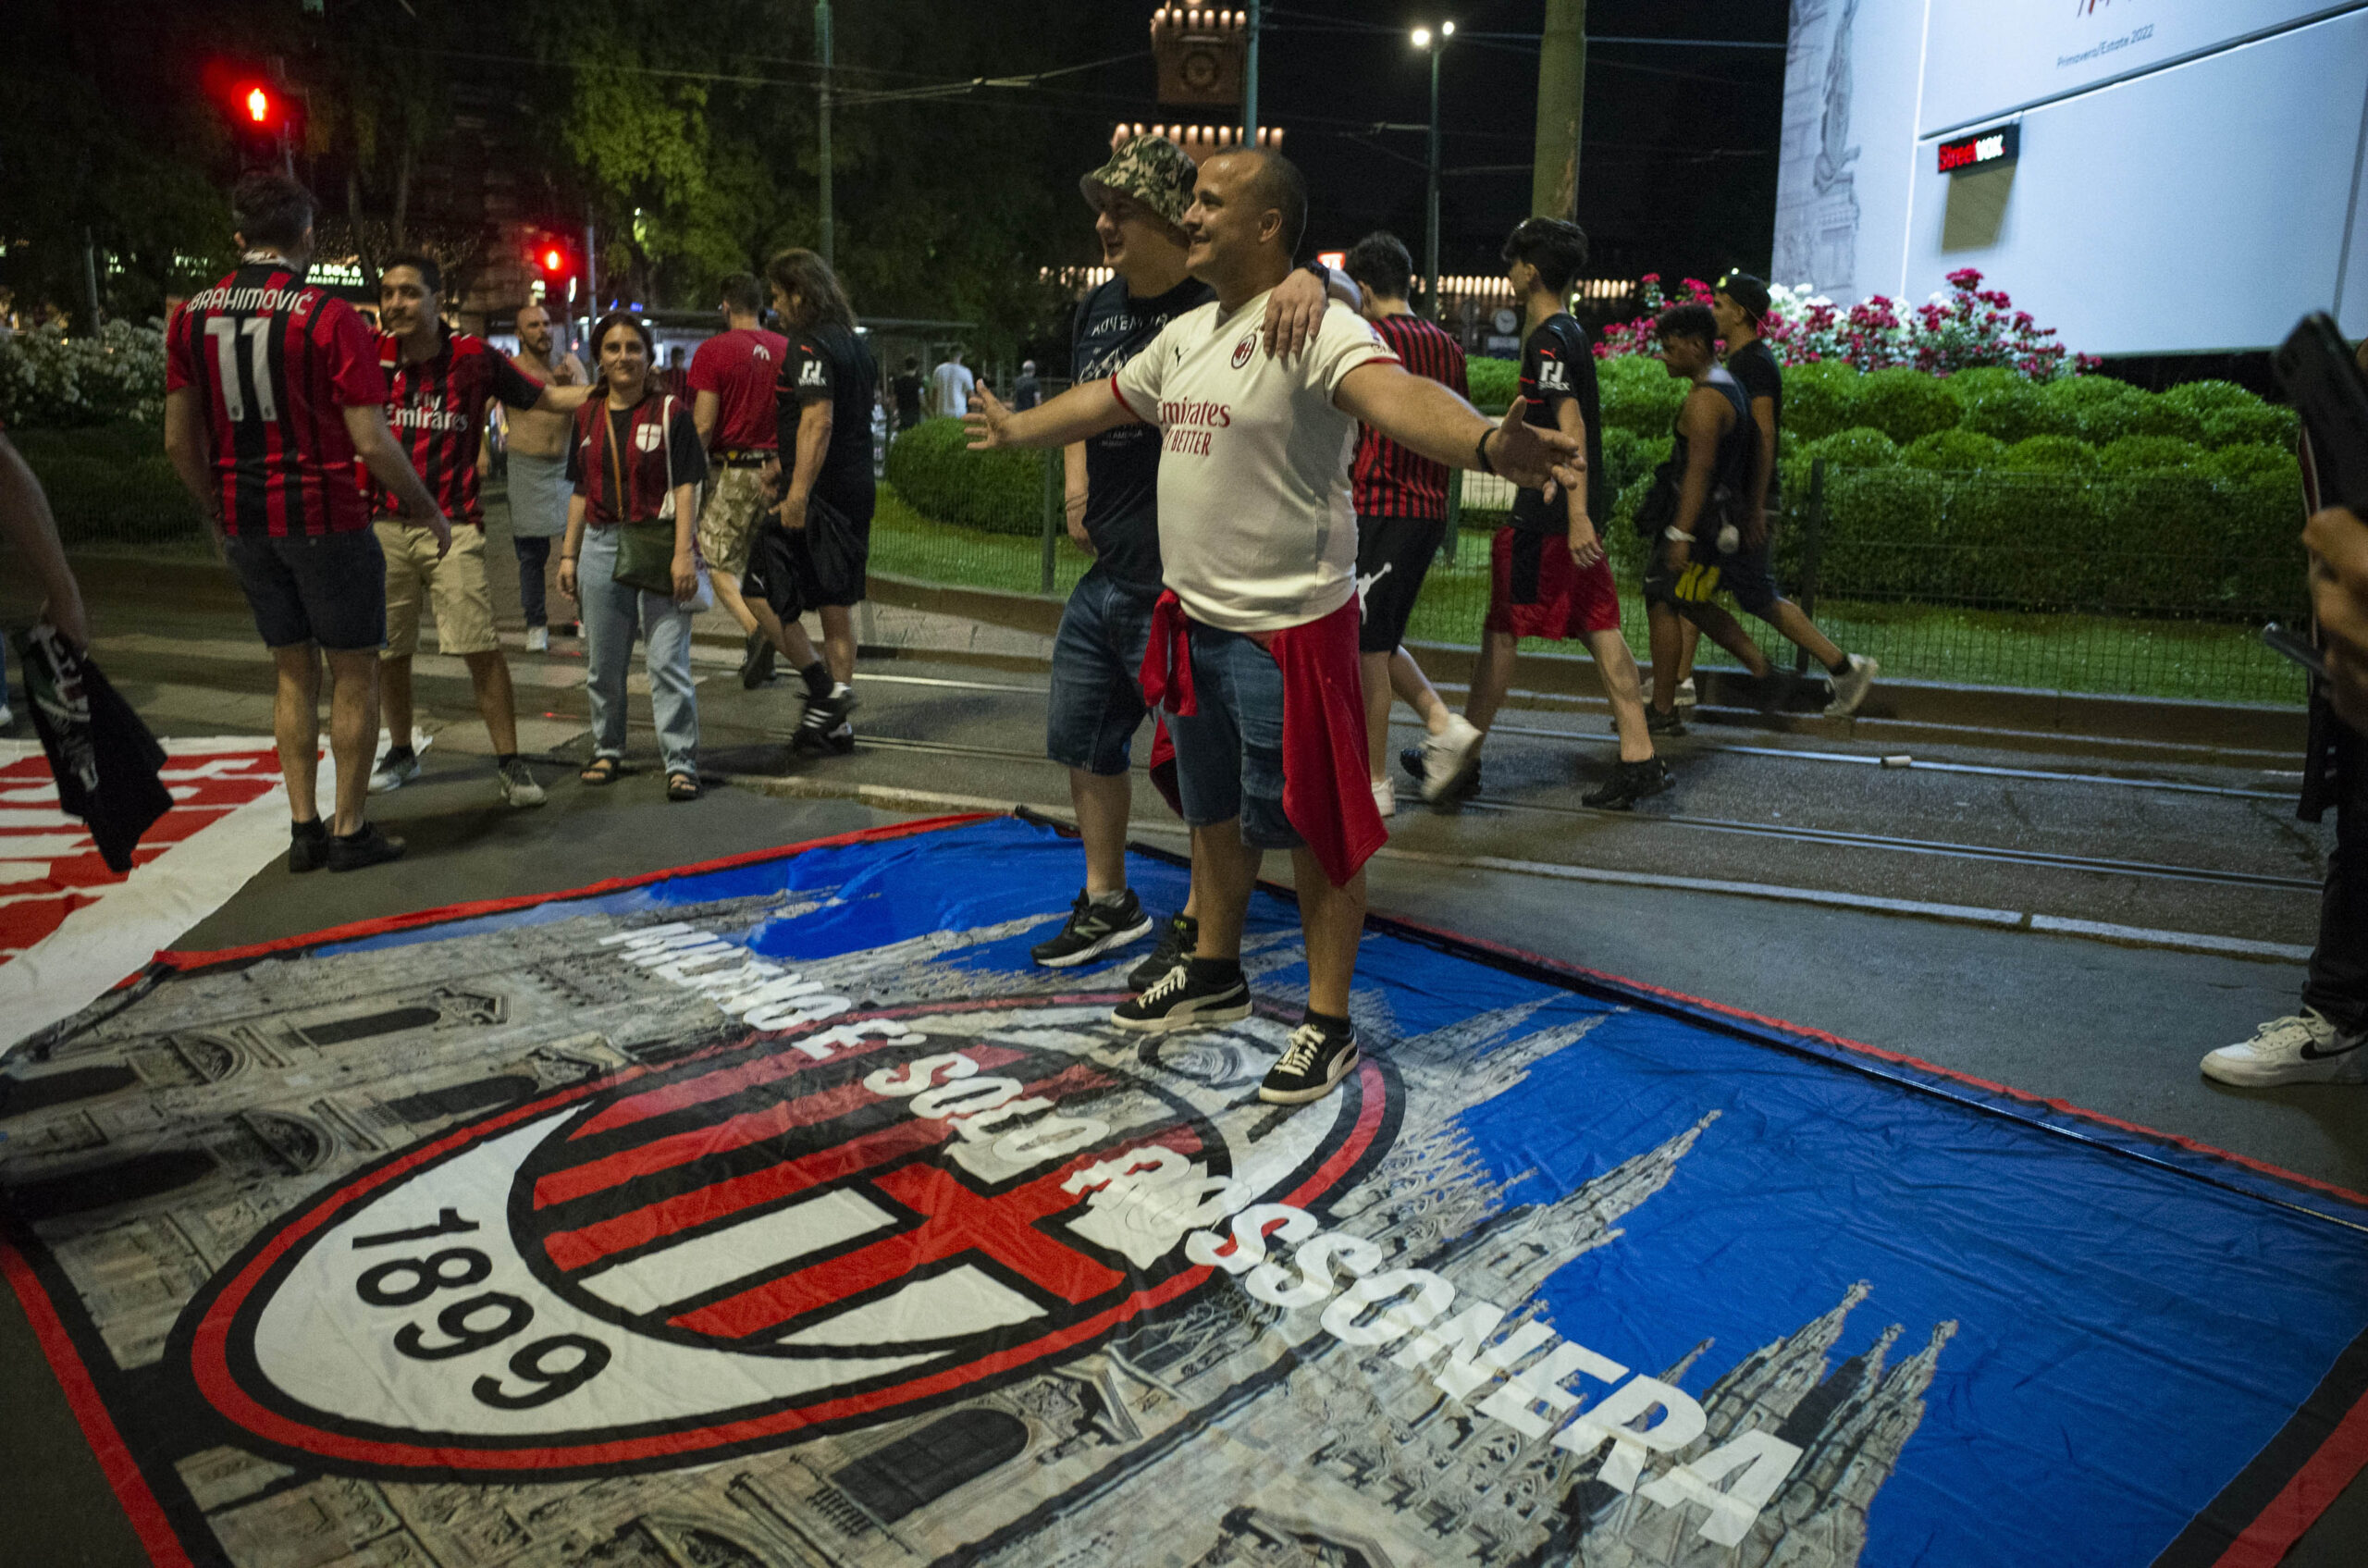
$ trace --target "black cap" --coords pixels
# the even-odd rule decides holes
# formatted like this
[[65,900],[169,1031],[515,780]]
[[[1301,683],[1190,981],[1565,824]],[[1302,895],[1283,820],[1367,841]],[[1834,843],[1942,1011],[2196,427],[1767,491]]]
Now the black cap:
[[1726,294],[1751,317],[1755,325],[1765,317],[1770,309],[1771,301],[1769,284],[1762,278],[1738,270],[1722,276],[1714,286],[1715,291]]

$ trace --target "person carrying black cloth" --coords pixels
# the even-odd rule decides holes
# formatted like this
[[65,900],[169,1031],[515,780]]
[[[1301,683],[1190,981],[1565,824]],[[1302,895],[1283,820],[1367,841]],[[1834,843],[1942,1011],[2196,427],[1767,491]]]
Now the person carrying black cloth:
[[[788,346],[774,389],[783,491],[774,514],[758,528],[751,543],[744,599],[760,626],[805,682],[805,708],[791,745],[800,756],[844,754],[853,749],[855,639],[852,609],[864,598],[874,489],[870,415],[878,387],[875,364],[856,328],[852,309],[834,274],[817,253],[794,248],[776,254],[765,268],[776,313],[785,327]],[[820,657],[800,621],[808,611],[817,612],[824,637]]]
[[[2300,451],[2316,642],[2325,655],[2328,678],[2311,680],[2305,779],[2296,815],[2304,821],[2319,822],[2331,806],[2337,813],[2336,843],[2323,893],[2321,920],[2298,1011],[2263,1023],[2250,1040],[2212,1050],[2200,1064],[2205,1077],[2247,1089],[2294,1083],[2358,1084],[2368,1078],[2368,524],[2347,508],[2323,505],[2325,479],[2306,431]],[[2362,369],[2368,372],[2368,340],[2355,353]]]
[[19,644],[30,713],[48,759],[65,812],[83,819],[106,866],[118,874],[130,871],[140,837],[173,803],[158,774],[166,756],[137,715],[87,660],[90,631],[79,586],[65,558],[52,512],[39,481],[4,434],[0,434],[0,535],[11,542],[44,591],[39,622]]
[[[1745,610],[1770,624],[1827,669],[1832,685],[1825,716],[1844,719],[1856,713],[1880,671],[1880,662],[1861,655],[1846,655],[1776,586],[1771,564],[1771,528],[1777,502],[1779,436],[1782,412],[1782,372],[1758,330],[1771,302],[1766,283],[1739,271],[1724,276],[1716,287],[1709,315],[1727,347],[1726,369],[1743,389],[1757,450],[1751,477],[1738,493],[1731,522],[1736,533],[1710,540],[1716,562],[1707,550],[1696,557],[1699,565],[1717,565],[1716,586],[1731,593]],[[1706,634],[1730,651],[1755,678],[1765,678],[1773,669],[1764,653],[1727,611],[1707,598],[1684,603],[1676,689],[1690,685],[1697,635]],[[1683,733],[1676,720],[1686,704],[1681,695],[1673,704],[1658,701],[1653,719],[1658,733]]]

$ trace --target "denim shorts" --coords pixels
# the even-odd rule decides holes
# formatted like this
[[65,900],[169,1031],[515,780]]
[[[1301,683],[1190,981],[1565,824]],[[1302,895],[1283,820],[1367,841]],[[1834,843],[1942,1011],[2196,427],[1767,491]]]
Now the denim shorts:
[[1254,638],[1193,623],[1190,634],[1198,713],[1189,717],[1171,714],[1166,718],[1177,754],[1178,783],[1185,821],[1195,828],[1214,825],[1239,817],[1243,844],[1258,849],[1293,849],[1305,843],[1289,823],[1283,804],[1283,677],[1274,656]]
[[1129,767],[1131,740],[1148,711],[1141,688],[1140,673],[1158,591],[1127,586],[1097,566],[1078,584],[1067,602],[1054,643],[1047,721],[1047,754],[1054,761],[1104,777],[1124,774]]
[[271,649],[312,644],[334,652],[380,648],[387,639],[386,563],[378,540],[369,527],[341,533],[276,537],[232,533],[227,539],[226,555],[249,601],[261,639]]

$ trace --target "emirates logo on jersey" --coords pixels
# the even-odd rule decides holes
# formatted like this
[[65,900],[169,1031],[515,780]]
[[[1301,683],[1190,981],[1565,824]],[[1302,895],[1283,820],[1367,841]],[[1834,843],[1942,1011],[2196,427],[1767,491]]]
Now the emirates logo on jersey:
[[1239,371],[1249,364],[1255,351],[1256,335],[1254,331],[1239,341],[1231,356],[1231,366]]
[[1271,1126],[1242,1101],[1222,1040],[1153,1048],[1030,998],[834,1014],[808,995],[783,1005],[791,1028],[755,1034],[663,1068],[568,1088],[446,1132],[334,1186],[265,1232],[192,1306],[181,1333],[198,1385],[212,1405],[265,1447],[381,1475],[465,1469],[485,1477],[671,1466],[904,1416],[1041,1370],[1226,1286],[1184,1241],[1260,1200],[1317,1205],[1359,1178],[1388,1145],[1395,1080],[1369,1061],[1330,1102]]
[[661,446],[664,433],[656,423],[642,424],[635,431],[634,438],[635,447],[642,452],[656,452]]

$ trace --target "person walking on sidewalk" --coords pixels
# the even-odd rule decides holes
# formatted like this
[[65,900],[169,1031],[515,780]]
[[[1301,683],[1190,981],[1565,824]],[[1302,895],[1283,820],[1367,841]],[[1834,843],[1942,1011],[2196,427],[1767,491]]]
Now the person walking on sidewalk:
[[689,408],[656,385],[653,337],[638,316],[620,310],[601,318],[589,343],[598,367],[598,396],[578,411],[568,472],[574,490],[560,569],[560,586],[583,608],[594,756],[580,775],[586,785],[611,784],[623,772],[627,734],[626,673],[635,640],[642,638],[669,800],[696,800],[702,791],[697,769],[698,721],[691,664],[691,602],[699,587],[695,539],[699,489],[706,477],[706,457]]
[[[2297,1012],[2262,1023],[2251,1039],[2211,1051],[2201,1063],[2204,1076],[2234,1087],[2258,1088],[2297,1083],[2368,1083],[2368,521],[2335,502],[2331,482],[2306,430],[2301,448],[2305,531],[2317,644],[2325,655],[2327,677],[2310,681],[2308,741],[2299,819],[2317,823],[2330,807],[2337,814],[2336,841],[2324,886],[2320,923]],[[2368,340],[2354,352],[2358,364],[2368,373]]]
[[[1416,710],[1430,737],[1445,746],[1470,747],[1479,739],[1467,722],[1446,706],[1400,644],[1424,580],[1443,542],[1447,525],[1447,468],[1365,427],[1361,433],[1352,469],[1358,532],[1357,578],[1362,615],[1360,647],[1372,787],[1377,808],[1386,819],[1396,814],[1395,790],[1387,772],[1388,718],[1393,688]],[[1409,370],[1438,381],[1461,396],[1468,395],[1465,354],[1451,334],[1409,308],[1413,260],[1401,241],[1388,232],[1375,232],[1349,251],[1343,265],[1363,293],[1362,313]]]
[[1619,734],[1620,759],[1610,777],[1582,798],[1591,808],[1622,810],[1670,787],[1671,779],[1646,729],[1640,673],[1622,633],[1618,595],[1597,521],[1608,515],[1609,496],[1600,454],[1599,397],[1592,341],[1563,304],[1588,255],[1586,235],[1575,223],[1536,216],[1514,228],[1502,251],[1509,281],[1527,313],[1520,388],[1529,422],[1585,443],[1585,482],[1554,497],[1535,487],[1518,489],[1508,525],[1496,533],[1491,550],[1491,591],[1482,648],[1464,716],[1469,728],[1449,728],[1401,759],[1422,780],[1423,798],[1435,806],[1462,800],[1479,786],[1480,746],[1509,690],[1522,637],[1584,641],[1592,654]]
[[[878,374],[857,332],[851,306],[830,266],[814,252],[790,249],[773,257],[767,268],[775,310],[791,330],[774,392],[777,442],[786,483],[775,515],[758,529],[751,546],[746,603],[765,635],[800,673],[806,704],[791,745],[799,756],[842,755],[852,750],[856,643],[853,611],[866,592],[870,527],[875,504],[871,422]],[[824,637],[820,659],[800,617],[816,611]]]
[[895,430],[900,434],[920,423],[924,417],[923,407],[924,381],[919,372],[917,356],[906,355],[901,372],[891,379]]
[[[537,409],[499,413],[504,423],[508,461],[507,488],[513,553],[517,562],[527,652],[544,652],[549,648],[546,579],[552,547],[565,534],[570,489],[565,473],[574,418],[555,405],[549,412]],[[554,388],[584,387],[589,381],[584,365],[574,352],[556,348],[550,315],[543,304],[530,303],[518,312],[515,327],[522,349],[509,362],[528,379]]]
[[[1153,608],[1162,589],[1158,499],[1160,441],[1155,428],[1129,421],[1064,448],[1067,533],[1095,562],[1069,596],[1054,644],[1047,718],[1047,756],[1066,766],[1086,861],[1086,882],[1061,932],[1030,949],[1034,962],[1055,969],[1084,964],[1147,934],[1153,923],[1127,881],[1126,848],[1132,796],[1130,746],[1151,707],[1141,683]],[[1111,277],[1079,304],[1073,329],[1073,379],[1078,385],[1113,377],[1177,317],[1213,300],[1214,290],[1188,274],[1182,219],[1190,204],[1196,167],[1181,147],[1159,135],[1130,138],[1080,181]],[[1267,328],[1312,338],[1326,310],[1326,287],[1302,270],[1274,291]],[[1197,942],[1197,905],[1190,898],[1183,911],[1169,918],[1153,950],[1128,976],[1128,988],[1141,992],[1184,961]]]
[[1772,667],[1737,623],[1712,600],[1722,586],[1826,665],[1833,677],[1829,716],[1845,717],[1856,710],[1880,669],[1874,660],[1843,653],[1793,604],[1778,596],[1769,566],[1763,463],[1770,450],[1740,380],[1717,363],[1717,324],[1710,307],[1685,303],[1664,312],[1655,326],[1668,374],[1694,383],[1674,425],[1672,453],[1655,487],[1669,501],[1639,507],[1639,527],[1657,530],[1645,586],[1652,629],[1655,677],[1650,722],[1658,735],[1684,733],[1673,704],[1683,652],[1682,628],[1688,620],[1741,659],[1755,677],[1765,677]]
[[745,636],[742,684],[753,689],[770,679],[775,648],[739,591],[755,528],[771,506],[780,467],[772,391],[788,350],[784,337],[761,327],[764,290],[756,277],[742,272],[723,278],[719,290],[726,330],[698,345],[687,373],[695,422],[708,451],[713,481],[699,517],[699,546],[711,574],[716,601],[736,622]]
[[[303,280],[314,249],[313,196],[288,174],[257,169],[240,177],[232,196],[239,268],[182,303],[166,328],[165,447],[178,476],[200,506],[217,548],[237,576],[277,668],[274,727],[291,811],[290,871],[350,870],[399,858],[404,846],[365,820],[366,793],[378,723],[378,662],[387,630],[386,565],[354,469],[357,460],[444,550],[450,526],[390,433],[385,413],[387,389],[371,330],[352,306]],[[337,771],[334,808],[325,821],[317,799],[320,669],[326,655],[331,686],[330,745]]]
[[1242,930],[1264,850],[1292,850],[1309,976],[1307,1009],[1260,1087],[1263,1101],[1290,1105],[1325,1097],[1355,1068],[1359,1049],[1348,1008],[1365,905],[1363,863],[1387,836],[1370,794],[1356,648],[1355,535],[1348,463],[1358,420],[1434,460],[1505,472],[1521,484],[1580,483],[1577,439],[1523,424],[1521,404],[1498,426],[1435,381],[1410,375],[1353,310],[1333,304],[1306,352],[1291,356],[1259,353],[1260,319],[1273,290],[1289,278],[1307,213],[1306,188],[1298,169],[1277,153],[1247,149],[1218,154],[1202,164],[1184,222],[1190,268],[1217,298],[1178,317],[1111,378],[1085,383],[1027,413],[1013,413],[987,391],[968,424],[972,448],[1063,446],[1132,421],[1162,429],[1158,516],[1165,589],[1153,615],[1144,687],[1168,710],[1202,914],[1193,957],[1112,1014],[1120,1028],[1156,1032],[1240,1020],[1252,1006],[1240,959]]
[[[1844,654],[1795,603],[1783,597],[1771,572],[1772,524],[1780,502],[1778,457],[1782,397],[1781,370],[1758,330],[1771,302],[1767,284],[1750,274],[1730,273],[1718,281],[1710,308],[1718,335],[1726,344],[1725,367],[1746,399],[1755,453],[1751,476],[1742,492],[1733,549],[1696,554],[1697,563],[1717,565],[1716,586],[1733,594],[1741,608],[1771,625],[1827,669],[1832,684],[1826,717],[1845,718],[1855,714],[1880,672],[1880,662],[1864,656]],[[1657,704],[1683,718],[1698,635],[1707,635],[1735,657],[1756,679],[1766,679],[1773,669],[1765,654],[1728,611],[1708,599],[1689,599],[1682,603],[1681,650],[1673,704]],[[1657,727],[1669,722],[1656,713]]]
[[931,384],[935,416],[963,418],[977,387],[976,376],[963,362],[966,350],[958,344],[949,349],[946,359],[931,373]]
[[394,514],[393,497],[373,486],[374,529],[386,560],[388,636],[380,667],[383,715],[392,744],[369,780],[372,793],[388,793],[418,776],[421,765],[413,746],[413,661],[418,646],[422,600],[433,601],[439,652],[463,660],[493,749],[497,783],[504,801],[516,809],[543,805],[546,793],[519,755],[514,695],[509,666],[497,638],[484,560],[485,528],[480,491],[481,459],[487,405],[496,401],[512,410],[571,414],[586,401],[588,387],[548,387],[529,379],[480,338],[449,328],[440,318],[440,267],[425,253],[404,253],[390,258],[380,273],[379,365],[388,384],[388,419],[415,469],[434,487],[441,511],[457,525],[449,549],[437,549],[430,532]]

